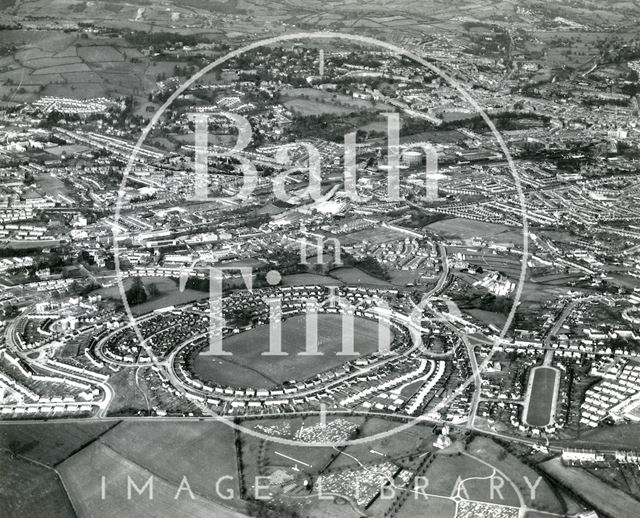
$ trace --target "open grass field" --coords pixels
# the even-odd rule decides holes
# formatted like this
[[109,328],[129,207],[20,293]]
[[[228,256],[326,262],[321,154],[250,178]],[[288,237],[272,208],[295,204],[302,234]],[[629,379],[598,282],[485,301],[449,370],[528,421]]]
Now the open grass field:
[[43,467],[18,457],[12,458],[10,454],[3,450],[0,454],[0,471],[3,475],[0,479],[0,512],[3,518],[20,518],[42,516],[54,518],[71,518],[75,516],[73,509],[60,480],[54,470]]
[[108,411],[108,415],[119,415],[126,414],[130,415],[139,412],[146,414],[150,409],[142,391],[146,389],[146,382],[143,378],[144,368],[140,370],[138,377],[138,385],[136,385],[136,373],[139,369],[125,368],[110,376],[109,383],[113,388],[115,392],[114,398],[109,406]]
[[[291,446],[268,441],[265,443],[264,460],[265,465],[272,468],[279,467],[285,469],[291,469],[297,465],[306,472],[315,476],[327,465],[336,452],[333,448],[329,447],[310,448],[302,443],[300,446]],[[304,425],[311,426],[317,424],[317,419],[314,421],[307,419]],[[285,455],[291,458],[286,458],[281,455]]]
[[286,275],[282,277],[282,286],[301,286],[308,285],[331,286],[339,286],[343,284],[343,282],[332,277],[322,275],[307,273],[302,274],[298,274]]
[[[558,513],[563,513],[562,505],[549,483],[543,479],[537,482],[540,476],[535,470],[522,462],[515,456],[509,453],[497,443],[488,438],[478,436],[469,445],[468,452],[478,458],[483,460],[501,471],[511,480],[518,490],[527,506],[537,510]],[[526,481],[525,477],[533,484],[537,484],[535,492],[535,498]],[[507,493],[505,492],[505,504],[518,505],[517,501],[507,501]],[[511,494],[515,496],[511,485],[506,481],[505,488],[511,488]]]
[[356,99],[345,95],[332,93],[312,88],[290,88],[282,91],[282,104],[292,111],[299,113],[301,115],[315,115],[337,113],[347,113],[357,111],[376,109],[382,111],[391,107],[384,105],[374,105],[371,101],[360,99]]
[[[279,443],[274,440],[264,440],[249,433],[241,432],[242,459],[245,488],[248,495],[254,495],[257,477],[280,471],[300,482],[306,477],[314,479],[329,466],[338,453],[333,447],[310,447],[301,442],[299,446]],[[299,431],[317,426],[319,422],[317,417],[299,418],[284,419],[265,419],[257,421],[244,421],[243,426],[268,435],[290,439]],[[304,503],[304,509],[299,510],[300,516],[336,516],[336,506],[322,506],[317,510],[319,501],[316,497],[300,502],[292,501],[288,503]],[[362,425],[364,417],[346,417],[340,416],[339,420],[348,422],[356,426]],[[327,415],[327,423],[330,427],[335,418]],[[268,432],[268,430],[278,430],[278,433]],[[326,511],[330,514],[321,514]]]
[[[40,174],[35,179],[35,184],[39,191],[48,193],[54,196],[58,194],[69,195],[74,191],[58,178],[49,174]],[[54,148],[49,148],[48,151],[53,154],[66,153],[70,155],[76,152],[81,152],[87,149],[85,146],[77,145],[70,145],[68,146],[57,146]]]
[[338,279],[347,285],[390,287],[390,283],[384,280],[372,276],[364,272],[357,268],[349,267],[342,267],[330,271],[330,275]]
[[[361,469],[359,462],[368,467],[388,461],[407,466],[414,465],[418,460],[418,453],[434,449],[432,444],[436,437],[432,433],[432,427],[424,424],[362,445],[346,447],[342,453],[331,447],[314,447],[286,445],[270,440],[265,441],[248,434],[242,433],[242,445],[244,472],[248,493],[252,494],[255,477],[273,473],[277,471],[283,472],[300,482],[309,476],[314,479],[320,474],[332,474]],[[318,425],[318,417],[310,417],[305,419],[266,419],[258,421],[245,421],[242,425],[263,431],[270,428],[281,431],[281,437],[292,438],[298,430],[311,428]],[[385,420],[375,417],[343,417],[335,418],[331,415],[326,418],[329,425],[335,419],[345,420],[360,426],[357,438],[363,438],[395,429],[400,423]],[[298,510],[299,516],[343,516],[350,506],[336,507],[336,502],[332,507],[317,509],[322,502],[316,498],[306,499],[304,507]],[[378,501],[366,511],[368,516],[382,517],[388,507],[389,501]],[[296,501],[283,495],[282,500],[297,505]]]
[[332,114],[336,113],[340,114],[352,111],[349,107],[333,105],[327,102],[323,102],[309,99],[301,99],[297,98],[288,100],[283,103],[285,107],[295,114],[298,114],[304,116],[313,115]]
[[60,240],[50,239],[45,240],[39,240],[35,241],[31,240],[0,240],[0,249],[17,250],[23,250],[27,249],[32,250],[52,247],[56,247],[60,244]]
[[[344,451],[345,454],[339,456],[332,464],[332,468],[358,466],[349,455],[354,457],[364,464],[373,464],[388,460],[394,461],[399,464],[404,464],[410,459],[416,459],[419,455],[434,450],[433,444],[438,437],[432,432],[432,426],[420,424],[368,443],[347,446]],[[368,437],[393,430],[402,424],[370,416],[361,427],[359,437]]]
[[[330,447],[309,447],[302,443],[298,446],[283,444],[269,440],[264,440],[243,432],[242,436],[243,442],[242,452],[245,466],[245,477],[252,482],[254,477],[266,468],[271,469],[279,468],[290,469],[296,465],[296,461],[299,468],[314,476],[325,466],[336,452]],[[319,423],[317,418],[295,418],[291,419],[266,419],[253,423],[249,421],[243,423],[244,427],[253,429],[257,432],[265,433],[265,428],[287,426],[288,433],[281,436],[291,439],[302,426],[308,427]],[[351,418],[348,420],[361,425],[363,418]],[[296,460],[294,461],[281,456],[282,454]],[[328,417],[327,422],[331,422],[332,418]],[[274,439],[280,436],[274,435]]]
[[557,457],[539,465],[543,470],[560,484],[581,495],[584,500],[604,515],[619,518],[637,518],[638,501],[627,494],[607,484],[586,471],[579,468],[572,468],[564,466],[560,458]]
[[423,273],[422,271],[418,270],[411,271],[407,270],[389,270],[390,279],[390,283],[395,286],[399,286],[403,287],[413,283],[417,282]]
[[520,229],[510,227],[503,225],[464,219],[462,218],[452,218],[438,221],[427,226],[427,229],[451,238],[466,239],[478,237],[498,242],[511,242],[517,245],[522,243],[522,233]]
[[412,495],[404,504],[396,515],[399,518],[414,518],[418,516],[444,518],[456,518],[456,507],[455,502],[449,499],[436,496],[431,496],[427,499],[418,495]]
[[471,477],[487,477],[491,475],[492,471],[491,469],[466,456],[456,455],[438,454],[433,462],[427,470],[426,475],[429,480],[428,492],[432,494],[448,497],[450,497],[456,486],[456,482],[460,476],[463,479]]
[[343,246],[347,246],[358,243],[366,242],[374,245],[396,240],[400,239],[404,240],[407,236],[406,234],[395,229],[379,226],[373,229],[366,229],[353,232],[340,236],[340,241]]
[[[140,315],[158,309],[171,306],[183,304],[198,300],[207,299],[209,296],[208,292],[186,289],[181,293],[177,283],[171,279],[166,277],[141,277],[142,281],[147,289],[150,284],[155,284],[159,291],[159,295],[143,303],[130,307],[134,315]],[[112,299],[118,301],[122,301],[122,297],[118,285],[116,284],[111,286],[97,290],[93,293],[103,297]],[[128,278],[122,282],[126,291],[132,284],[132,278]]]
[[504,314],[478,309],[468,309],[464,312],[468,313],[476,319],[488,325],[494,325],[499,328],[503,327],[506,321],[506,317]]
[[560,296],[565,296],[571,288],[566,286],[552,286],[537,284],[530,282],[525,282],[523,288],[522,301],[525,301],[533,303],[537,303],[552,299],[556,299]]
[[[305,315],[300,315],[289,318],[282,323],[282,351],[289,354],[285,356],[263,356],[262,353],[268,351],[269,325],[262,325],[225,339],[223,343],[224,350],[234,354],[228,357],[199,355],[195,360],[194,371],[199,378],[234,387],[273,387],[291,379],[302,380],[351,360],[357,356],[336,356],[342,347],[342,315],[326,314],[318,314],[318,349],[324,356],[301,356],[297,354],[304,351],[306,335]],[[376,351],[378,347],[378,323],[371,320],[355,317],[354,322],[354,350],[363,355]]]
[[593,444],[603,448],[636,450],[640,449],[640,424],[634,423],[622,424],[614,426],[602,426],[588,430],[580,434],[579,440],[589,444]]
[[308,516],[310,518],[333,518],[337,516],[341,518],[360,518],[361,514],[357,512],[349,505],[344,500],[336,499],[321,501],[316,500],[318,499],[308,499],[304,508],[304,516]]

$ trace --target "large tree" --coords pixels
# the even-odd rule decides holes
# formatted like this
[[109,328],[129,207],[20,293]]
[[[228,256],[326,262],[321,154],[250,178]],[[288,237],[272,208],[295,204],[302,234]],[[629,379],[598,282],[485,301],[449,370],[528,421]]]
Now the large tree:
[[137,275],[133,280],[131,287],[126,291],[127,302],[131,305],[135,305],[143,303],[147,300],[147,293],[141,278]]

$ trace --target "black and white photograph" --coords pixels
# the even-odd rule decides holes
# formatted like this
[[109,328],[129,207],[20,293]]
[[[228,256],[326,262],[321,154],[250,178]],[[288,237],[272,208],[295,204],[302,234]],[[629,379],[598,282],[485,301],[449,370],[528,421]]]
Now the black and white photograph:
[[640,0],[0,0],[0,518],[638,518],[640,497]]

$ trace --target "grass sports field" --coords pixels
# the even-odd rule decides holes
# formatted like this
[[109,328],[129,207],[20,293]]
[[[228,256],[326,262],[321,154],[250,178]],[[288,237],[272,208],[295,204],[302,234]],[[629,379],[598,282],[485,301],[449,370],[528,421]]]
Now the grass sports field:
[[530,382],[526,408],[526,421],[529,425],[539,427],[546,426],[552,421],[556,395],[556,386],[559,374],[556,369],[543,367],[539,367],[532,370],[531,376],[534,376]]
[[[236,387],[273,387],[291,379],[302,380],[355,358],[355,356],[336,356],[341,349],[341,315],[318,314],[318,349],[324,356],[298,356],[305,348],[306,328],[304,315],[299,315],[285,320],[282,324],[282,349],[288,356],[263,356],[262,353],[268,351],[269,325],[263,325],[225,339],[223,345],[225,351],[233,352],[231,357],[198,355],[194,365],[195,372],[201,379]],[[354,347],[356,352],[363,354],[374,352],[378,347],[377,323],[371,320],[355,317],[354,322]]]

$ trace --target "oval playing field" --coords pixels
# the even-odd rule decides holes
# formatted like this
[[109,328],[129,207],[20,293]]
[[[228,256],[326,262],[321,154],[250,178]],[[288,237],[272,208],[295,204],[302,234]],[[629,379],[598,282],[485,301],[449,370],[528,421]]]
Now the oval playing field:
[[534,427],[542,427],[547,426],[554,421],[556,403],[559,381],[559,372],[556,368],[540,366],[534,368],[531,373],[525,405],[525,423]]
[[[341,350],[342,330],[341,316],[334,314],[318,314],[318,350],[323,356],[299,356],[305,350],[306,336],[305,315],[297,315],[282,322],[282,351],[289,354],[285,356],[263,356],[262,353],[268,351],[269,325],[262,325],[223,340],[223,350],[231,352],[233,356],[210,356],[199,354],[194,361],[194,373],[202,380],[233,387],[271,388],[290,380],[302,381],[322,372],[342,364],[358,357],[353,355],[341,356],[335,354]],[[372,320],[354,317],[354,350],[362,355],[376,351],[378,347],[378,323]]]

